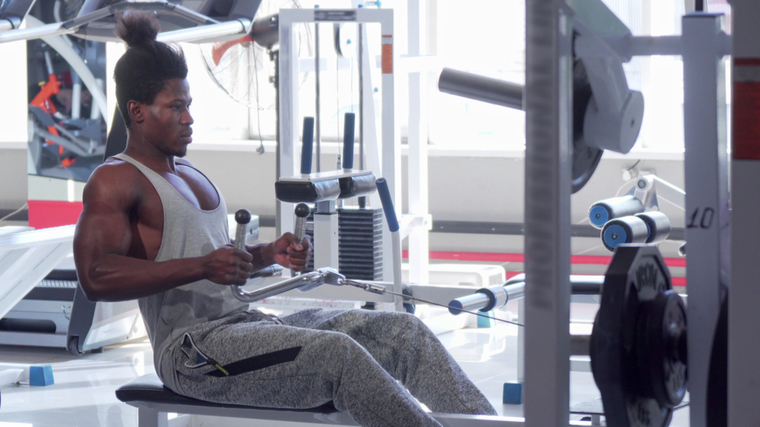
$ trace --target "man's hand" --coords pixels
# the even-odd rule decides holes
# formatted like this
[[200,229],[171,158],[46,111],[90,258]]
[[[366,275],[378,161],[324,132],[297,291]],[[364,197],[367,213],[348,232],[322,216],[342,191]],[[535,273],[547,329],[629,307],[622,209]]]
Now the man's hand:
[[236,285],[241,286],[245,284],[253,268],[251,262],[253,258],[248,252],[236,249],[230,244],[219,248],[205,256],[203,259],[203,265],[205,273],[207,279],[215,283],[225,285]]
[[294,233],[285,233],[272,244],[274,261],[281,266],[297,271],[301,271],[306,267],[311,255],[311,245],[308,235],[299,243]]

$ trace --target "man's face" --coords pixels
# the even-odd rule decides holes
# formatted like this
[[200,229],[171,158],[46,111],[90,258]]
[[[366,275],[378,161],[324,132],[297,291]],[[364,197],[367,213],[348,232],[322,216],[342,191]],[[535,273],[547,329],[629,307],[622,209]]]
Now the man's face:
[[192,130],[191,126],[194,122],[189,110],[192,100],[187,79],[168,79],[164,89],[157,94],[152,104],[145,106],[145,120],[142,124],[146,139],[155,147],[166,154],[181,157],[186,154],[187,147],[192,141]]

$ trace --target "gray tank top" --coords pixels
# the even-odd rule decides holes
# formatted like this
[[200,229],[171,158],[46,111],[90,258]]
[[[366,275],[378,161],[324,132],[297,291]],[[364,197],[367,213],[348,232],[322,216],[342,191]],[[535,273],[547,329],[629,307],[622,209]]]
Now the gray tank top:
[[[239,301],[233,295],[230,286],[219,285],[207,280],[201,280],[147,297],[140,298],[138,302],[154,352],[154,365],[158,375],[167,387],[177,390],[176,380],[170,348],[188,329],[197,324],[215,320],[231,314],[248,310],[248,304]],[[137,167],[149,180],[157,192],[162,202],[164,218],[162,240],[155,261],[160,262],[175,259],[203,256],[230,242],[225,201],[220,192],[215,188],[219,197],[219,205],[213,210],[202,210],[194,206],[160,175],[129,156],[122,153],[113,157],[126,161]],[[177,167],[190,167],[185,165]]]

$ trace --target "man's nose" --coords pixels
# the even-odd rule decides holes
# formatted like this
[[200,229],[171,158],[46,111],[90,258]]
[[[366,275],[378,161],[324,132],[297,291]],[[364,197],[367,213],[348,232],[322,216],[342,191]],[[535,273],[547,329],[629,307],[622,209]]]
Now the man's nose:
[[191,125],[194,123],[194,119],[193,119],[191,114],[190,114],[189,110],[186,109],[182,117],[182,124],[187,125]]

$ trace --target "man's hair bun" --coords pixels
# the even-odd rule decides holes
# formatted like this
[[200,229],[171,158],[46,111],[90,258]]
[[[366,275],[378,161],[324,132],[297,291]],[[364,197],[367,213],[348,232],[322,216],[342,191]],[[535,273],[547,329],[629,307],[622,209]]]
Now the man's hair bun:
[[149,106],[153,103],[157,94],[163,90],[168,79],[186,79],[188,72],[187,64],[182,50],[177,46],[171,46],[156,40],[160,27],[158,19],[154,15],[141,12],[126,12],[122,15],[118,15],[116,35],[127,43],[128,49],[117,62],[114,68],[114,78],[116,85],[116,96],[118,105],[123,118],[127,126],[131,125],[131,120],[128,113],[128,101],[135,101]]
[[117,24],[116,35],[127,43],[128,47],[133,47],[148,44],[156,40],[157,35],[160,30],[160,25],[158,20],[154,15],[145,13],[126,12],[117,16]]

